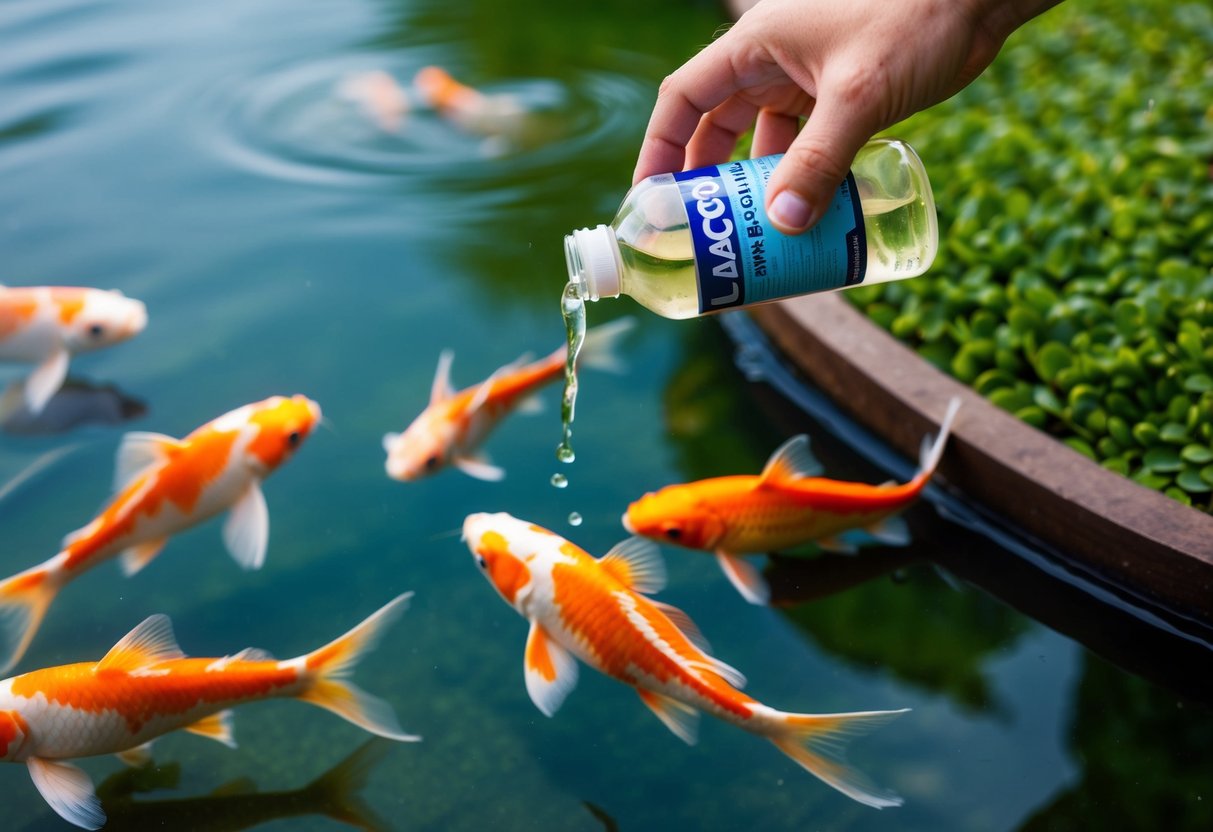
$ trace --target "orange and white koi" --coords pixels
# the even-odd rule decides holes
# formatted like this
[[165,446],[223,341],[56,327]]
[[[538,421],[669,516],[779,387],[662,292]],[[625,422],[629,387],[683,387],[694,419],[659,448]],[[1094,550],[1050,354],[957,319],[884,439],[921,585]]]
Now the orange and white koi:
[[456,80],[443,68],[427,65],[414,76],[413,86],[420,100],[466,132],[482,136],[507,136],[519,129],[527,115],[527,111],[514,96],[506,94],[486,94]]
[[634,688],[645,705],[679,738],[693,745],[701,711],[768,739],[803,768],[853,799],[876,808],[900,805],[899,797],[879,789],[841,759],[843,743],[858,732],[877,727],[905,711],[880,711],[817,715],[780,712],[740,692],[746,681],[740,672],[710,655],[705,641],[686,613],[645,596],[663,589],[666,572],[655,544],[637,537],[622,542],[599,560],[552,532],[503,513],[479,513],[465,518],[463,536],[480,568],[505,601],[531,623],[524,658],[525,684],[531,699],[543,714],[552,716],[577,683],[578,660]]
[[119,641],[101,660],[42,669],[0,681],[0,760],[25,763],[36,787],[53,810],[69,822],[86,829],[99,829],[107,820],[87,773],[64,760],[115,753],[131,765],[150,760],[150,741],[180,728],[234,746],[230,708],[271,698],[296,698],[324,708],[371,733],[398,741],[415,741],[421,738],[402,731],[390,706],[346,680],[364,653],[376,645],[382,630],[404,612],[411,592],[394,599],[343,636],[311,653],[280,662],[254,647],[223,658],[186,658],[175,641],[168,617],[152,615]]
[[341,97],[356,104],[367,117],[375,122],[380,129],[389,133],[398,132],[411,107],[409,94],[392,75],[382,70],[374,70],[357,74],[344,79],[338,89]]
[[150,563],[172,535],[226,510],[230,512],[223,529],[223,540],[234,559],[245,569],[258,569],[264,561],[269,529],[268,512],[259,483],[294,453],[322,417],[318,404],[298,394],[290,398],[277,396],[238,408],[198,428],[184,439],[143,432],[127,434],[118,451],[114,499],[87,525],[66,537],[61,552],[43,563],[0,582],[0,671],[8,670],[22,657],[59,589],[88,569],[121,553],[123,571],[130,576]]
[[125,297],[121,292],[79,287],[0,287],[0,360],[33,363],[37,365],[25,383],[24,394],[29,410],[36,415],[62,385],[67,375],[70,356],[119,343],[141,333],[147,322],[146,306],[140,301]]
[[741,553],[769,552],[816,541],[828,548],[847,548],[835,540],[844,531],[863,528],[889,543],[906,543],[906,532],[896,515],[915,501],[931,478],[941,458],[960,399],[951,400],[937,439],[924,438],[919,471],[908,483],[876,485],[819,478],[819,466],[809,453],[807,436],[799,435],[787,441],[774,453],[760,475],[727,476],[668,486],[632,502],[623,518],[624,527],[631,533],[693,549],[715,552],[720,567],[739,592],[751,603],[764,604],[769,600],[769,588],[757,570],[740,557]]
[[[387,433],[381,442],[387,454],[385,466],[388,477],[402,481],[412,481],[436,472],[450,463],[469,475],[486,481],[498,481],[505,476],[505,470],[492,464],[478,448],[492,430],[506,415],[517,409],[536,411],[540,407],[533,395],[541,388],[564,376],[567,348],[562,346],[544,358],[530,363],[527,355],[498,369],[485,381],[455,393],[451,385],[450,370],[454,355],[448,350],[441,353],[427,408],[417,416],[403,433]],[[623,318],[589,330],[577,365],[609,370],[619,368],[614,353],[615,343],[635,322],[630,318]]]

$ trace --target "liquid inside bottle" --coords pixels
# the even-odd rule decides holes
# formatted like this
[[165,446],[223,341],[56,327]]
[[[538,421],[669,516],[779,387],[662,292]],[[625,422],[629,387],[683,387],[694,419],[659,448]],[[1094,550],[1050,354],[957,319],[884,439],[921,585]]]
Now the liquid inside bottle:
[[[659,175],[642,180],[630,191],[611,225],[577,231],[565,238],[570,280],[579,284],[582,298],[593,300],[625,294],[660,316],[681,319],[807,292],[843,288],[845,284],[815,285],[783,281],[782,271],[801,267],[797,260],[839,258],[837,241],[822,244],[811,238],[816,229],[792,239],[765,224],[763,208],[766,179],[778,156],[719,167],[719,182],[734,176],[727,184],[733,201],[731,211],[725,206],[724,188],[708,180],[701,193],[688,198],[688,179],[699,172]],[[852,171],[830,210],[839,212],[839,221],[855,229],[841,246],[852,245],[852,274],[845,285],[870,284],[913,277],[927,270],[938,248],[938,228],[930,185],[920,160],[909,146],[897,140],[881,139],[868,143],[856,157]],[[704,293],[706,266],[695,259],[697,250],[703,259],[708,250],[720,256],[711,273],[725,276],[714,296]],[[754,271],[734,279],[751,282],[745,295],[731,296],[729,276],[743,271],[742,248]],[[755,165],[748,179],[742,180],[742,165]],[[719,299],[725,302],[717,309],[710,305]]]

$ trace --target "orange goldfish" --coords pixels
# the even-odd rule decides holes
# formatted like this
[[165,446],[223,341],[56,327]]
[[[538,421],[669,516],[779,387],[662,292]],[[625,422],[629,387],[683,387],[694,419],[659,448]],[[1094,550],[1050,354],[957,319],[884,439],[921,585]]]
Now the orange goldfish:
[[269,531],[267,506],[260,488],[261,481],[293,454],[322,416],[318,404],[300,395],[289,398],[278,396],[238,408],[198,428],[183,440],[152,433],[128,433],[117,453],[116,496],[89,524],[66,537],[60,552],[48,561],[0,582],[0,671],[8,670],[22,657],[49,606],[62,586],[99,563],[121,553],[123,570],[129,576],[144,567],[160,552],[170,536],[225,510],[230,512],[222,533],[231,556],[245,569],[258,569],[264,560]]
[[428,66],[421,69],[414,77],[413,85],[420,100],[459,127],[469,133],[484,136],[508,136],[517,131],[524,125],[528,113],[514,96],[503,94],[488,95],[457,81],[445,70],[435,66]]
[[665,571],[655,543],[632,537],[598,559],[550,531],[505,514],[476,513],[465,518],[462,533],[478,565],[505,601],[531,623],[523,660],[527,693],[541,712],[551,717],[577,683],[578,660],[636,689],[641,701],[676,735],[689,744],[695,743],[700,710],[767,739],[803,768],[856,801],[878,808],[900,805],[901,799],[874,786],[864,775],[841,761],[842,746],[853,734],[881,725],[904,711],[881,711],[816,715],[779,712],[739,692],[746,681],[740,672],[710,655],[705,640],[684,612],[645,596],[664,587]]
[[0,287],[0,360],[37,363],[36,367],[25,382],[24,395],[29,411],[36,416],[65,381],[71,355],[119,343],[136,335],[143,330],[147,321],[146,306],[140,301],[125,297],[121,292],[77,287]]
[[357,106],[385,132],[394,133],[398,132],[410,108],[409,94],[390,74],[380,69],[358,74],[344,79],[339,88],[339,95]]
[[326,709],[373,734],[400,741],[415,741],[421,738],[403,733],[389,705],[359,689],[346,679],[364,653],[376,646],[381,630],[405,611],[410,592],[397,597],[340,638],[317,650],[294,659],[278,661],[254,647],[223,658],[186,658],[176,643],[168,617],[152,615],[119,641],[101,660],[42,669],[0,681],[0,760],[25,763],[36,787],[54,811],[69,822],[86,829],[99,829],[107,820],[87,773],[64,760],[115,753],[131,765],[149,760],[151,740],[180,728],[234,746],[230,707],[271,698],[296,698]]
[[[539,406],[533,396],[539,389],[563,376],[566,359],[566,347],[562,346],[545,358],[529,363],[528,355],[498,369],[487,380],[455,393],[449,377],[454,354],[448,350],[440,355],[428,407],[401,433],[388,433],[383,438],[383,447],[387,454],[385,467],[389,478],[404,481],[420,479],[451,463],[470,476],[489,481],[498,481],[505,476],[505,470],[492,464],[478,448],[492,429],[509,413],[518,408],[534,410]],[[577,365],[610,370],[618,367],[613,351],[616,342],[635,322],[630,318],[623,318],[588,331]]]
[[751,603],[764,604],[769,598],[769,588],[759,572],[740,557],[741,553],[774,551],[814,541],[833,546],[837,534],[862,527],[877,536],[904,543],[904,532],[888,522],[917,499],[938,465],[960,401],[951,400],[937,439],[932,443],[924,439],[919,471],[908,483],[875,485],[818,478],[818,465],[808,452],[808,438],[801,434],[787,441],[774,453],[760,475],[727,476],[668,486],[631,503],[622,521],[628,532],[694,549],[714,551],[721,568],[738,591]]

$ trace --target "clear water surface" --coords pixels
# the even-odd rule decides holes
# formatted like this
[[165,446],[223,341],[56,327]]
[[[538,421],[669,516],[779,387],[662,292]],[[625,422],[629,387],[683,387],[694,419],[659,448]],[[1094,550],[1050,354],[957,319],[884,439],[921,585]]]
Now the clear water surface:
[[[1088,650],[1099,634],[1025,616],[964,576],[997,552],[947,531],[929,512],[914,514],[918,544],[908,551],[870,550],[861,558],[779,563],[782,606],[765,610],[742,603],[707,556],[669,549],[669,600],[694,616],[719,656],[747,673],[750,693],[778,708],[816,712],[911,707],[913,712],[855,745],[853,761],[906,798],[905,807],[877,813],[826,788],[757,737],[707,719],[696,747],[681,744],[623,686],[588,671],[555,719],[544,718],[526,698],[521,666],[526,627],[481,578],[454,531],[469,511],[504,510],[549,526],[599,555],[624,535],[618,519],[628,501],[667,482],[758,469],[783,438],[807,425],[740,378],[713,321],[674,323],[644,315],[626,347],[627,376],[585,373],[568,489],[552,488],[559,390],[546,391],[547,414],[508,420],[488,445],[510,476],[503,485],[475,481],[453,470],[411,485],[384,476],[380,435],[403,427],[424,405],[440,349],[454,348],[456,383],[475,382],[523,352],[546,352],[561,341],[562,234],[609,218],[622,195],[659,78],[708,39],[724,15],[713,3],[390,2],[386,0],[123,0],[6,0],[0,13],[0,282],[113,286],[147,302],[151,323],[138,340],[72,363],[88,423],[50,434],[14,429],[0,436],[0,481],[45,462],[0,499],[5,575],[54,554],[62,535],[84,524],[107,496],[117,440],[126,428],[181,435],[230,408],[277,393],[303,392],[321,402],[330,424],[265,484],[272,525],[267,565],[246,575],[223,552],[217,520],[177,537],[148,569],[128,581],[109,565],[65,589],[20,668],[94,659],[149,613],[171,614],[185,651],[218,656],[251,644],[288,657],[322,644],[404,589],[417,591],[412,609],[359,670],[358,683],[392,702],[404,726],[426,739],[381,753],[360,796],[388,829],[732,829],[967,830],[1129,828],[1213,829],[1213,718],[1182,683],[1210,677],[1208,664],[1138,668],[1132,630],[1118,650]],[[132,782],[112,757],[82,763],[107,794],[114,827],[339,829],[306,785],[362,746],[364,733],[305,704],[271,701],[237,711],[238,751],[183,733],[157,742],[159,769]],[[382,134],[333,92],[346,74],[381,67],[403,78],[432,63],[487,90],[512,91],[540,114],[537,130],[514,148],[491,148],[425,113],[410,117],[400,136]],[[62,829],[20,766],[0,766],[0,825],[7,829]],[[878,481],[886,476],[815,440],[831,474]],[[1017,605],[1031,610],[1056,589],[1047,585]],[[630,307],[592,307],[590,325]]]

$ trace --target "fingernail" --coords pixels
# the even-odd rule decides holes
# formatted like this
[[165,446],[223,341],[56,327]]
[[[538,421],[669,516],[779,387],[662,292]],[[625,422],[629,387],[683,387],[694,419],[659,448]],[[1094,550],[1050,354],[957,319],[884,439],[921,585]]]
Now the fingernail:
[[769,212],[771,218],[777,225],[798,231],[807,227],[812,216],[812,208],[805,198],[791,190],[785,190],[777,194],[771,204]]

